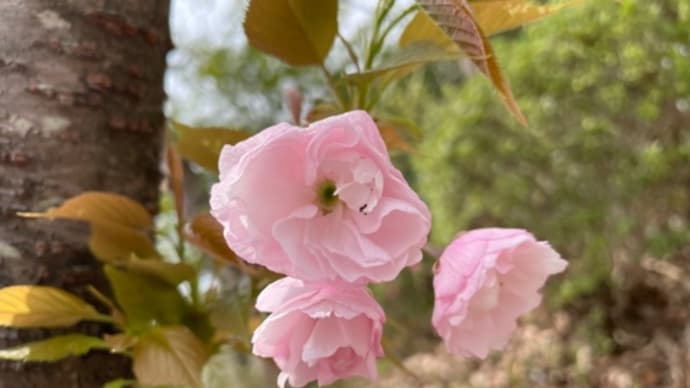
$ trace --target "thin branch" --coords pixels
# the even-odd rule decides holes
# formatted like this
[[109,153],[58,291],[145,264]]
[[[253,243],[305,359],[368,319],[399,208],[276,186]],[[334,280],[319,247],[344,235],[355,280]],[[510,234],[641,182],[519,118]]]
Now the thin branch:
[[383,21],[394,4],[394,1],[386,0],[379,0],[375,14],[375,21],[371,38],[367,49],[367,53],[364,65],[364,69],[366,70],[370,69],[378,50],[377,45],[378,41],[379,31]]
[[[368,52],[367,60],[365,66],[366,69],[370,69],[375,58],[382,48],[386,38],[393,28],[398,24],[406,17],[419,9],[419,5],[416,3],[406,9],[393,19],[383,30],[379,36],[379,31],[380,25],[375,25],[374,32]],[[376,22],[378,23],[382,23],[382,19]]]
[[361,73],[361,69],[359,64],[359,60],[350,42],[338,31],[337,34],[338,37],[341,41],[345,47],[353,64],[355,65],[357,72],[357,73]]
[[384,350],[384,354],[389,361],[406,375],[415,381],[416,385],[419,387],[423,387],[423,380],[416,374],[404,365],[404,363],[396,356],[391,352],[385,340],[382,341],[382,346]]
[[381,35],[380,39],[381,45],[385,39],[392,29],[406,17],[410,14],[418,10],[420,6],[416,3],[406,9],[388,24],[388,25]]
[[335,81],[332,75],[325,66],[325,64],[321,62],[320,67],[323,74],[327,81],[329,88],[336,99],[341,108],[345,109],[346,105],[343,98],[338,91],[335,85]]

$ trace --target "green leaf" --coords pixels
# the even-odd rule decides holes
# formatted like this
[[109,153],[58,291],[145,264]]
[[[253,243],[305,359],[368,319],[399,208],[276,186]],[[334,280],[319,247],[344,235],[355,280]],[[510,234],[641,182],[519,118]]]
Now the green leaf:
[[118,379],[112,380],[104,384],[102,388],[117,388],[136,387],[138,386],[136,380],[119,378],[121,379]]
[[89,240],[89,248],[95,257],[106,263],[111,263],[134,255],[138,257],[155,258],[160,257],[148,235],[142,232],[113,223],[107,222],[94,222],[90,224],[91,228],[91,232]]
[[90,232],[89,247],[94,256],[103,261],[109,262],[135,254],[140,257],[159,257],[148,234],[152,226],[152,217],[144,207],[132,199],[115,193],[97,192],[86,192],[67,200],[58,207],[49,209],[41,213],[19,213],[24,217],[53,219],[57,218],[84,221],[90,224]]
[[402,78],[424,65],[430,63],[457,59],[459,54],[450,52],[438,46],[431,42],[426,41],[422,42],[415,42],[408,45],[395,52],[378,66],[371,70],[360,73],[347,74],[343,79],[344,81],[356,84],[365,85],[373,81],[379,82],[383,85]]
[[176,122],[172,122],[171,125],[178,135],[176,144],[179,154],[183,157],[207,169],[216,173],[218,172],[218,160],[222,147],[227,144],[234,144],[252,136],[253,133],[243,130],[232,129],[213,127],[203,127],[195,128]]
[[123,353],[127,351],[137,344],[138,338],[124,333],[116,333],[114,334],[104,334],[103,340],[110,351],[114,353]]
[[509,84],[502,74],[491,45],[474,16],[473,12],[467,0],[418,0],[433,20],[441,27],[472,61],[478,69],[488,77],[501,97],[506,107],[520,123],[526,126],[527,122],[512,94]]
[[181,283],[193,279],[196,275],[196,270],[188,264],[184,263],[171,263],[158,260],[142,260],[132,256],[127,262],[120,263],[123,267],[130,271],[149,276],[162,280],[173,286],[176,286]]
[[45,340],[27,343],[16,347],[0,350],[0,359],[35,362],[49,362],[56,361],[71,356],[78,356],[83,355],[94,349],[108,349],[108,347],[102,339],[81,334],[71,334],[67,335],[53,337]]
[[101,314],[90,305],[78,297],[72,294],[57,288],[42,286],[17,285],[0,289],[0,326],[9,326],[23,328],[46,327],[66,327],[71,326],[82,320],[102,321],[108,318]]
[[251,349],[251,333],[250,324],[251,314],[253,310],[253,302],[250,294],[251,290],[243,289],[239,287],[237,289],[223,290],[211,306],[210,315],[211,324],[222,333],[240,343],[247,349]]
[[399,40],[399,46],[404,47],[416,42],[425,41],[429,41],[449,52],[459,54],[460,48],[456,44],[427,13],[419,10],[408,24],[402,34]]
[[187,304],[180,294],[175,286],[157,277],[131,271],[120,270],[111,265],[105,265],[104,270],[112,286],[116,301],[122,309],[127,319],[127,329],[134,332],[145,330],[153,325],[170,324],[179,324],[187,310]]
[[572,0],[561,3],[544,5],[536,4],[532,1],[522,0],[470,0],[470,4],[478,23],[486,35],[492,35],[524,25],[541,19],[565,8],[582,3],[582,0]]
[[323,62],[331,48],[337,32],[337,22],[338,0],[251,0],[244,22],[245,33],[251,45],[258,49],[270,54],[293,66],[319,65]]
[[201,379],[201,371],[209,355],[202,342],[187,328],[183,326],[174,326],[156,329],[142,338],[133,350],[133,367],[134,373],[140,383],[153,386],[168,385],[198,388],[202,386]]

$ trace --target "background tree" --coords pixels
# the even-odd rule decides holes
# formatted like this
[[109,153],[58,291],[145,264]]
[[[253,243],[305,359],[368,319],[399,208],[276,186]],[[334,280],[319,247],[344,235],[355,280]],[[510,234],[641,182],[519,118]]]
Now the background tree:
[[690,241],[688,186],[690,179],[688,139],[690,84],[687,41],[690,34],[688,0],[655,2],[627,1],[622,4],[597,4],[560,14],[527,29],[518,39],[507,37],[498,42],[497,49],[531,123],[527,130],[506,117],[481,80],[472,78],[454,85],[442,82],[443,73],[430,73],[406,86],[433,99],[437,84],[446,84],[430,110],[426,98],[416,111],[427,132],[414,164],[420,190],[429,202],[435,217],[433,239],[440,243],[450,240],[456,231],[488,224],[524,226],[559,246],[587,278],[570,277],[560,291],[566,299],[591,291],[608,278],[612,256],[621,255],[632,261],[648,256],[673,260]]
[[[93,285],[108,294],[107,284],[97,261],[93,259],[86,245],[87,228],[82,224],[64,221],[51,222],[17,218],[16,212],[40,210],[59,204],[67,198],[88,190],[112,191],[135,198],[153,211],[157,206],[163,120],[162,116],[164,55],[168,48],[168,0],[144,1],[131,0],[98,2],[86,1],[55,2],[43,0],[19,1],[11,0],[0,2],[0,285],[23,284],[55,285],[92,300],[86,292],[86,285]],[[107,380],[131,374],[127,358],[102,352],[94,352],[84,357],[72,357],[56,363],[29,364],[7,361],[0,362],[0,387],[99,387]],[[1,348],[46,337],[58,331],[2,329],[0,340]],[[77,325],[76,331],[97,335],[108,328],[99,324]]]
[[[507,116],[484,80],[476,77],[458,77],[456,62],[435,65],[415,75],[385,98],[389,111],[410,113],[424,131],[424,141],[408,159],[416,187],[430,206],[434,219],[432,241],[444,245],[459,231],[486,225],[525,227],[551,242],[572,264],[558,287],[550,287],[551,305],[534,315],[534,326],[517,338],[502,356],[480,366],[456,362],[441,354],[434,362],[420,355],[428,364],[455,370],[442,381],[474,381],[493,386],[626,386],[626,381],[643,386],[684,386],[687,378],[688,324],[690,294],[686,279],[690,269],[690,168],[690,45],[690,2],[683,0],[655,1],[626,0],[619,3],[593,2],[585,7],[564,12],[522,30],[503,35],[495,40],[495,50],[530,125],[526,129]],[[421,275],[410,277],[400,291],[417,306],[431,307],[423,270]],[[408,342],[409,349],[421,349],[418,338]],[[574,366],[574,358],[579,364],[586,353],[590,362]],[[473,375],[490,380],[469,380]],[[399,313],[413,323],[415,317]],[[399,379],[382,385],[395,386]]]

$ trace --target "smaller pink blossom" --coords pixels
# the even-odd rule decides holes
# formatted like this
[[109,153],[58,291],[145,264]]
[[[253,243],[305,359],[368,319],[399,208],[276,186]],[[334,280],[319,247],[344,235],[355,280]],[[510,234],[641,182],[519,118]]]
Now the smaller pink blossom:
[[366,377],[373,380],[377,378],[376,359],[384,354],[380,343],[385,316],[383,310],[363,286],[344,283],[315,284],[288,277],[274,282],[264,289],[258,297],[256,307],[259,311],[272,312],[255,331],[252,339],[254,355],[273,358],[281,372],[278,378],[278,385],[282,387],[288,381],[292,386],[301,387],[314,380],[320,385],[329,384],[339,379],[357,376]]
[[434,278],[435,302],[432,323],[437,332],[443,339],[450,352],[458,355],[485,358],[490,350],[500,350],[505,346],[516,326],[516,319],[540,305],[542,297],[539,291],[549,276],[564,271],[568,264],[545,242],[538,242],[533,235],[524,230],[516,229],[487,228],[474,230],[460,234],[443,252],[438,262]]

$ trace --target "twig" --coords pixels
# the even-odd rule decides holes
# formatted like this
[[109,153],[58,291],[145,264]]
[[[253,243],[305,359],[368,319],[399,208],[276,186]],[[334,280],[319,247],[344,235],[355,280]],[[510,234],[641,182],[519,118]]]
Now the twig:
[[332,75],[325,66],[325,64],[321,62],[320,68],[323,74],[327,81],[329,88],[333,94],[339,104],[340,108],[345,108],[346,106],[342,97],[338,91],[335,85],[335,81]]
[[384,354],[389,361],[406,375],[415,381],[417,387],[423,387],[423,380],[415,373],[405,366],[403,362],[396,356],[391,352],[385,340],[382,340],[382,346],[384,350]]
[[357,73],[361,73],[361,69],[359,64],[359,60],[350,42],[338,31],[337,34],[338,37],[341,41],[345,47],[351,60],[355,66],[357,71]]

